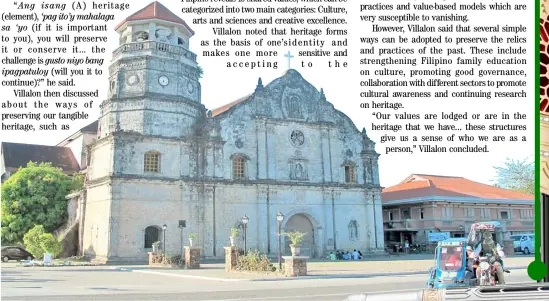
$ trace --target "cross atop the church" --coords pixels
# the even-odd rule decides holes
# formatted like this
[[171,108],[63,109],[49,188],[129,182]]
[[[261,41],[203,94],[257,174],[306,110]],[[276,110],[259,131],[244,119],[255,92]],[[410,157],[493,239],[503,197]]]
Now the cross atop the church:
[[290,69],[290,60],[295,57],[293,55],[292,56],[289,50],[288,53],[284,55],[284,56],[288,58],[288,69]]

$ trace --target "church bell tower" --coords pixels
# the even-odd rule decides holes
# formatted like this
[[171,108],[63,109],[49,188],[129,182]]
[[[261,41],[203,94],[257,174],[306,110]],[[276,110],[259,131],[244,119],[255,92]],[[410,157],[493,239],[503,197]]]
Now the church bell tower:
[[189,50],[189,40],[195,33],[183,20],[158,2],[154,2],[123,20],[115,29],[119,36],[119,46],[113,53],[109,74],[108,98],[101,104],[101,115],[99,123],[99,139],[111,133],[121,131],[137,133],[150,136],[173,137],[183,137],[189,135],[193,124],[203,117],[205,111],[201,101],[201,89],[199,81],[199,70],[194,53]]

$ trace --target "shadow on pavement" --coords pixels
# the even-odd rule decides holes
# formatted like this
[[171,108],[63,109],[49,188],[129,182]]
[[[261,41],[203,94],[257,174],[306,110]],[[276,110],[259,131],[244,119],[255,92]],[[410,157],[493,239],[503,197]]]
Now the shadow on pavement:
[[16,282],[25,282],[36,283],[55,282],[60,282],[65,280],[44,279],[32,279],[26,278],[10,277],[6,277],[2,276],[1,282],[7,282],[5,283]]
[[88,289],[95,290],[107,291],[120,292],[124,292],[131,291],[133,290],[123,289],[112,288],[96,287],[98,288],[93,287]]

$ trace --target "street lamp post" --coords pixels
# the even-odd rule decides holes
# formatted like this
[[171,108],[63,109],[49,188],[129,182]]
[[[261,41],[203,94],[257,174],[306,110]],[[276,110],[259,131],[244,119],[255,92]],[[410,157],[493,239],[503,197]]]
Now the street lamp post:
[[241,220],[243,224],[244,236],[244,255],[247,255],[247,225],[249,221],[249,217],[248,219],[247,215],[244,215]]
[[462,225],[459,226],[461,233],[462,231],[461,235],[462,234],[464,238],[465,236],[465,227]]
[[281,248],[281,235],[282,237],[281,228],[282,222],[284,218],[284,215],[280,212],[279,212],[276,217],[277,219],[278,229],[277,233],[278,237],[278,259],[279,271],[283,270],[282,269],[282,264],[281,257],[282,253]]
[[165,223],[162,227],[163,231],[163,252],[165,257],[166,255],[166,234],[167,226]]

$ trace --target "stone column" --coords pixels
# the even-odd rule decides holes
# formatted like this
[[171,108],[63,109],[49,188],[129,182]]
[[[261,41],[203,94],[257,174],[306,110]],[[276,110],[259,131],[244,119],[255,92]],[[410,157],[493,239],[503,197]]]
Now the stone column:
[[185,267],[188,269],[199,269],[200,267],[200,248],[186,246],[185,249]]
[[238,251],[237,247],[225,247],[225,270],[228,272],[236,270],[237,263]]
[[308,256],[283,256],[284,262],[284,272],[286,277],[290,277],[307,276],[307,262]]

